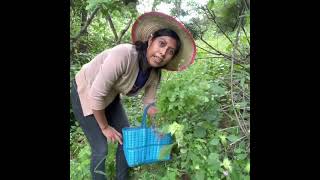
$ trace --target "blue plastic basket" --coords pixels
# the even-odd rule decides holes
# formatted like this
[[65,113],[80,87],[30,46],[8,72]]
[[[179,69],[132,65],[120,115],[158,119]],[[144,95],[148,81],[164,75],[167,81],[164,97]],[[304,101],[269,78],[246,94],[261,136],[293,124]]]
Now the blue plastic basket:
[[172,147],[172,137],[170,133],[162,135],[160,135],[156,132],[154,128],[147,127],[146,122],[148,108],[153,104],[149,104],[144,110],[142,122],[140,127],[128,127],[122,129],[123,137],[123,146],[125,157],[129,166],[132,167],[144,164],[157,163],[155,162],[170,160],[170,152],[167,152],[168,148]]

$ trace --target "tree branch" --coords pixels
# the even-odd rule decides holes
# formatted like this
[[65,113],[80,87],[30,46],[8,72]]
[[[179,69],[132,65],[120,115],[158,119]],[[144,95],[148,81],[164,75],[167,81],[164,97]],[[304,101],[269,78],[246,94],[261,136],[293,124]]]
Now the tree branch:
[[213,55],[212,57],[208,57],[198,58],[195,59],[202,59],[215,58],[223,58],[225,57],[218,56],[214,57]]
[[247,41],[250,47],[250,41],[245,30],[243,26],[241,26],[242,29],[245,35]]
[[[233,42],[229,36],[223,31],[221,27],[216,21],[216,16],[214,12],[215,11],[210,10],[207,5],[206,7],[205,5],[205,8],[202,8],[202,9],[205,13],[209,19],[210,19],[215,23],[218,28],[229,41],[232,45],[234,48],[235,46]],[[236,47],[236,50],[243,56],[242,52]],[[206,10],[210,15],[210,17],[206,12]]]
[[80,38],[80,37],[85,31],[86,33],[86,31],[88,27],[91,23],[94,17],[97,13],[100,8],[100,6],[98,6],[93,12],[88,19],[83,27],[78,34],[74,37],[70,38],[73,44],[74,43]]
[[[248,131],[246,127],[246,124],[244,124],[241,122],[239,117],[238,114],[237,110],[235,108],[235,102],[233,94],[233,70],[235,51],[236,47],[234,47],[232,55],[231,71],[230,76],[230,86],[231,100],[235,116],[240,128],[245,135],[248,136],[248,134],[249,136]],[[241,23],[238,27],[236,35],[236,39],[235,44],[237,46],[239,38],[240,29]]]
[[201,42],[202,41],[208,46],[212,49],[218,53],[215,55],[219,55],[223,56],[228,59],[230,59],[232,58],[228,55],[224,53],[223,53],[212,46],[207,42],[204,40],[202,34],[200,37]]
[[126,27],[121,31],[118,41],[117,40],[116,44],[119,44],[122,38],[126,32],[129,28],[132,22],[132,20],[131,18],[129,22],[128,22]]
[[195,46],[211,54],[216,55],[220,55],[222,54],[215,53],[205,49],[197,45]]
[[109,24],[111,28],[115,38],[114,42],[117,42],[118,40],[118,36],[116,30],[112,21],[112,19],[109,13],[107,12],[106,20]]
[[243,0],[245,5],[248,11],[249,9],[250,11],[250,0]]
[[216,25],[218,28],[230,42],[233,46],[234,45],[233,42],[227,34],[223,31],[221,27],[216,21],[216,16],[214,12],[214,11],[209,10],[207,6],[206,7],[205,11],[208,11],[209,15],[210,13],[210,18],[206,12],[206,14],[209,19],[213,20],[213,21]]

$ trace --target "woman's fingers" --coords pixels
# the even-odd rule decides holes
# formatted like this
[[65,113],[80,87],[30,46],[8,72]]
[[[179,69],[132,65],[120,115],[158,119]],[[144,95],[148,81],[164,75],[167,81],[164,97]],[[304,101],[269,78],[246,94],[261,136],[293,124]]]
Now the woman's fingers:
[[122,146],[122,136],[119,132],[114,129],[113,128],[112,133],[108,140],[113,143],[116,141],[118,141]]
[[122,145],[122,136],[118,131],[114,129],[114,136],[117,141]]
[[116,133],[122,140],[122,136],[120,132],[119,134],[119,132],[115,130]]
[[118,142],[122,145],[122,141],[120,137],[117,135],[115,137]]

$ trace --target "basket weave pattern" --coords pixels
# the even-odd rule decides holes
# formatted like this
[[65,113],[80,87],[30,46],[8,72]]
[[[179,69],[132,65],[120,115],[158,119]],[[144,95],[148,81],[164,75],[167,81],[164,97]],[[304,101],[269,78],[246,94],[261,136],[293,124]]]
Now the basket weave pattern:
[[172,137],[170,133],[160,136],[154,129],[150,127],[146,127],[146,113],[150,105],[145,108],[142,123],[140,127],[130,127],[122,129],[123,137],[123,147],[125,156],[129,166],[132,167],[139,165],[153,163],[160,161],[170,160],[170,153],[160,158],[160,153],[162,149],[167,146],[172,144]]

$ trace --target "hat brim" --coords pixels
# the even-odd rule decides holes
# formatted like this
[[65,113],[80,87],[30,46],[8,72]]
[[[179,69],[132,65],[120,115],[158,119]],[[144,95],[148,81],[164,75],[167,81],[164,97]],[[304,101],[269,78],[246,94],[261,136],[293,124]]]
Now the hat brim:
[[185,27],[183,24],[172,17],[163,13],[157,12],[149,12],[141,15],[137,19],[133,25],[131,35],[133,44],[137,41],[147,41],[151,34],[158,30],[163,28],[167,28],[172,30],[176,32],[179,37],[181,42],[181,46],[179,52],[175,56],[165,67],[165,69],[173,71],[181,71],[185,69],[190,65],[194,63],[196,52],[196,48],[194,40],[191,33]]

